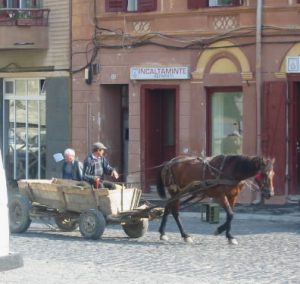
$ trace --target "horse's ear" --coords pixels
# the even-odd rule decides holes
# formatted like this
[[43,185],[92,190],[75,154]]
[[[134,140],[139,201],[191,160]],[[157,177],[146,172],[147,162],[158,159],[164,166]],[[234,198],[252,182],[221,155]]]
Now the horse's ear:
[[275,162],[275,158],[273,157],[274,158],[270,158],[266,159],[267,163],[267,168],[273,168],[273,166]]

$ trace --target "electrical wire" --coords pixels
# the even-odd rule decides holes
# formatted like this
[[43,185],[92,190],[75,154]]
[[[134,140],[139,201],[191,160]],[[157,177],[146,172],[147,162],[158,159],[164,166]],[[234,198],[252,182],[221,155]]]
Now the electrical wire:
[[[240,27],[215,35],[204,37],[197,36],[197,31],[184,37],[176,35],[165,34],[158,32],[151,32],[141,35],[133,35],[125,32],[119,28],[114,30],[112,29],[100,27],[98,24],[96,16],[96,9],[94,9],[94,15],[93,19],[94,29],[94,36],[87,44],[85,51],[75,52],[72,55],[85,54],[86,56],[86,64],[82,67],[76,70],[73,70],[72,73],[80,72],[92,64],[97,57],[99,49],[133,49],[145,46],[155,46],[167,49],[176,50],[195,50],[231,48],[251,46],[256,44],[255,38],[256,28],[255,26],[250,26]],[[272,25],[264,25],[262,29],[264,39],[261,44],[292,44],[299,43],[300,40],[287,40],[273,41],[268,39],[274,37],[283,36],[286,38],[290,36],[296,37],[300,36],[300,27],[290,26],[283,27]],[[228,40],[235,39],[252,38],[254,39],[246,42],[233,44],[226,46],[212,46],[212,44],[222,40]]]

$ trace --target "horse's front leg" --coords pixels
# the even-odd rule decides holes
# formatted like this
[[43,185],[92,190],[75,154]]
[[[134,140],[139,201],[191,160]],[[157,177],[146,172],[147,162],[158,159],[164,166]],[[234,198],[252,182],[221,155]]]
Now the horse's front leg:
[[177,202],[176,200],[173,204],[171,211],[174,218],[180,231],[181,235],[185,242],[190,243],[194,242],[193,241],[191,237],[187,234],[186,234],[184,230],[179,216],[179,212],[180,204],[179,199]]
[[170,207],[171,206],[167,205],[164,210],[164,212],[161,223],[159,229],[160,236],[160,240],[167,241],[168,239],[168,238],[165,233],[166,224],[167,222],[168,216],[170,212]]
[[234,238],[230,231],[231,231],[231,223],[233,219],[234,214],[233,211],[233,201],[231,200],[229,201],[227,197],[224,195],[219,201],[220,204],[224,209],[226,213],[226,221],[222,225],[218,227],[215,233],[215,235],[218,235],[224,232],[225,230],[226,238],[227,238],[229,243],[232,244],[238,244],[237,240]]
[[227,218],[225,224],[226,224],[225,228],[226,234],[226,236],[228,240],[229,244],[237,245],[238,243],[237,241],[231,233],[231,225],[233,218],[234,214],[231,206],[229,205],[230,206],[223,208],[225,209]]

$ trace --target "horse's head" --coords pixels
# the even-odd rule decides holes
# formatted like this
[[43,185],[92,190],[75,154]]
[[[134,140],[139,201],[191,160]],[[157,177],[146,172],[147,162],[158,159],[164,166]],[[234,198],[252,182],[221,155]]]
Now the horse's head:
[[274,195],[273,178],[275,173],[273,169],[273,165],[275,161],[275,159],[262,159],[262,161],[260,165],[260,169],[256,175],[255,180],[259,187],[264,198],[268,199]]

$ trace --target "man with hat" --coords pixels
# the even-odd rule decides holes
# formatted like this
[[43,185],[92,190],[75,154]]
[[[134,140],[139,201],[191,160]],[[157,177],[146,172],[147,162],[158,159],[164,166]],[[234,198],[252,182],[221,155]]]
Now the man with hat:
[[104,180],[105,175],[109,175],[114,177],[116,179],[120,178],[117,172],[113,167],[111,167],[108,161],[104,155],[107,148],[102,142],[97,142],[92,145],[92,153],[87,156],[84,162],[83,173],[83,179],[88,182],[92,184],[96,188],[101,188],[116,189],[116,185],[112,182]]

